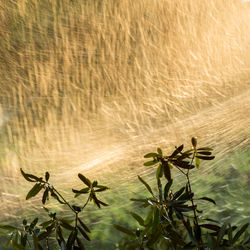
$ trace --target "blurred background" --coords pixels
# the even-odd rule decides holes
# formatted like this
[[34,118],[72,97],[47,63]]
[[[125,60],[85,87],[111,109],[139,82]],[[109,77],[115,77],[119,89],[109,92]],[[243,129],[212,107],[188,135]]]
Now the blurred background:
[[[209,195],[219,200],[216,208],[211,207],[211,214],[218,210],[218,219],[222,221],[230,219],[236,222],[250,221],[249,182],[250,175],[249,162],[249,130],[250,114],[249,110],[250,78],[250,3],[239,0],[219,0],[202,1],[144,0],[140,1],[124,0],[42,0],[13,0],[0,2],[0,131],[0,202],[0,223],[18,223],[24,216],[28,219],[42,213],[40,197],[25,202],[25,196],[31,185],[24,180],[19,171],[21,166],[26,172],[42,176],[46,170],[51,173],[51,181],[69,200],[73,197],[71,187],[79,188],[81,183],[76,174],[81,173],[111,187],[110,191],[104,193],[103,198],[112,206],[99,210],[91,207],[86,221],[91,225],[93,241],[88,249],[111,249],[121,235],[112,228],[113,223],[131,226],[137,225],[130,221],[128,211],[136,207],[129,199],[144,194],[144,188],[137,181],[137,174],[141,175],[150,183],[154,183],[153,167],[143,167],[143,155],[160,147],[166,154],[182,143],[189,148],[191,136],[197,136],[199,145],[214,147],[216,159],[204,165],[192,178],[197,193]],[[68,213],[61,205],[57,209],[64,215]],[[182,183],[177,174],[178,186]]]

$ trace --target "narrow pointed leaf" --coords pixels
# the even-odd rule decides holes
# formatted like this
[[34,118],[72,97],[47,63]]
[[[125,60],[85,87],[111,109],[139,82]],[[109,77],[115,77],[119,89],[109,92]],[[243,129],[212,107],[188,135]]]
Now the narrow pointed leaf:
[[130,212],[130,213],[133,217],[136,221],[137,220],[138,223],[142,226],[144,226],[144,221],[142,217],[135,213],[134,212]]
[[199,198],[199,200],[205,200],[210,202],[216,205],[216,203],[213,199],[206,197],[201,197],[203,198]]
[[83,228],[84,228],[84,230],[90,233],[91,232],[84,222],[78,217],[78,220]]
[[77,227],[82,235],[86,240],[90,241],[90,238],[89,237],[83,229],[84,228],[82,228],[79,226],[77,226]]
[[135,233],[133,231],[123,227],[119,225],[113,224],[114,227],[118,230],[126,234],[131,236],[135,236]]
[[36,183],[28,193],[26,197],[26,201],[27,200],[37,195],[41,190],[43,186],[39,183]]
[[249,225],[249,223],[244,224],[239,230],[238,230],[233,239],[233,243],[235,243],[244,232],[245,232]]
[[143,183],[149,192],[153,195],[153,192],[150,186],[138,175],[138,179]]
[[34,175],[25,173],[22,169],[21,167],[20,169],[21,173],[26,180],[30,182],[36,182],[41,180],[41,179]]
[[91,184],[90,180],[83,175],[79,173],[78,176],[82,182],[88,186],[89,188],[91,185]]
[[155,160],[153,161],[149,161],[144,163],[144,166],[150,166],[154,165],[158,163],[159,162]]
[[212,160],[216,157],[214,156],[205,156],[197,155],[196,157],[203,160]]
[[174,157],[182,151],[184,147],[183,143],[182,145],[177,148],[176,149],[172,154],[170,157],[171,158],[173,158]]
[[156,153],[149,153],[145,155],[144,154],[144,158],[152,158],[153,157],[154,158],[158,156],[158,154]]
[[166,201],[168,197],[168,193],[173,182],[173,179],[170,179],[166,185],[165,184],[164,191],[164,198]]

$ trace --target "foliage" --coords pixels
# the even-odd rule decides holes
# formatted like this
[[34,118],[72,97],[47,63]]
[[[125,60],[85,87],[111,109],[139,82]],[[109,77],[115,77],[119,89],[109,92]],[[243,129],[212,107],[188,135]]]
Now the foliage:
[[91,200],[99,208],[102,206],[109,206],[107,204],[97,198],[97,193],[102,192],[108,189],[108,187],[101,185],[96,181],[91,182],[87,177],[79,173],[78,175],[79,179],[83,182],[84,186],[82,189],[78,190],[72,189],[72,191],[75,195],[75,198],[83,194],[88,194],[88,197],[83,206],[72,205],[59,193],[53,185],[49,183],[50,174],[46,171],[44,179],[31,174],[25,173],[21,168],[21,172],[24,178],[29,182],[35,183],[26,196],[26,200],[36,196],[43,189],[42,202],[44,206],[49,199],[49,197],[55,198],[59,203],[68,207],[74,215],[74,220],[69,220],[63,217],[59,217],[56,213],[51,211],[45,207],[43,207],[49,216],[48,220],[38,224],[38,217],[33,220],[29,225],[26,219],[24,219],[20,227],[16,227],[9,225],[0,225],[0,229],[2,229],[3,233],[9,236],[9,239],[6,245],[7,248],[11,243],[14,250],[15,249],[51,249],[50,247],[54,244],[55,239],[59,247],[64,250],[79,249],[85,249],[84,245],[84,240],[90,241],[89,235],[90,231],[87,226],[79,216],[79,214],[87,205]]
[[[157,187],[157,195],[153,189],[142,177],[138,176],[139,181],[145,186],[151,196],[146,198],[131,199],[132,201],[139,202],[148,211],[145,219],[138,214],[131,212],[132,217],[138,222],[139,228],[133,230],[119,225],[114,225],[115,228],[127,235],[122,239],[118,245],[118,249],[250,249],[250,236],[247,230],[249,223],[247,223],[242,226],[233,226],[229,223],[222,224],[212,218],[206,218],[199,215],[204,211],[198,209],[199,202],[209,202],[216,205],[215,201],[208,197],[196,197],[192,189],[190,179],[190,171],[196,168],[199,169],[201,160],[213,160],[212,148],[206,147],[197,148],[197,138],[192,138],[192,149],[185,151],[183,145],[176,148],[171,155],[164,156],[160,148],[155,152],[146,154],[144,158],[151,158],[151,160],[144,163],[145,166],[150,166],[157,165],[156,175]],[[173,181],[171,171],[176,168],[186,179],[186,184],[174,193],[172,189]],[[163,185],[164,178],[167,182]]]
[[[156,152],[149,153],[144,156],[148,161],[143,164],[146,166],[157,166],[155,174],[157,184],[155,189],[150,186],[141,176],[138,176],[139,181],[143,184],[151,197],[139,198],[134,198],[130,200],[140,203],[147,213],[145,217],[133,211],[129,214],[136,220],[139,225],[137,229],[132,229],[119,225],[113,225],[117,230],[123,232],[126,236],[116,245],[117,249],[139,250],[146,249],[237,249],[250,249],[250,236],[247,230],[249,222],[241,226],[228,223],[222,224],[214,219],[201,216],[202,212],[198,207],[200,202],[207,202],[217,205],[214,200],[205,196],[197,198],[193,191],[190,180],[190,172],[200,168],[201,160],[214,160],[212,153],[213,149],[208,147],[197,147],[197,138],[192,138],[192,148],[185,151],[183,145],[176,147],[172,154],[168,155],[163,155],[162,149],[158,148]],[[79,173],[78,176],[84,185],[80,190],[72,189],[75,199],[81,195],[88,195],[84,204],[80,206],[69,203],[56,189],[49,181],[50,177],[49,172],[46,172],[44,177],[40,177],[24,172],[21,168],[21,173],[28,182],[35,183],[26,196],[26,201],[37,195],[43,190],[41,203],[45,206],[51,196],[61,204],[68,207],[74,215],[72,220],[59,216],[44,206],[49,218],[45,221],[39,224],[39,217],[34,218],[30,223],[24,218],[21,226],[17,227],[10,225],[0,225],[1,235],[8,235],[9,239],[5,247],[12,245],[12,249],[56,249],[56,245],[61,249],[71,250],[74,249],[85,249],[86,245],[85,240],[90,241],[89,233],[91,233],[88,227],[79,216],[79,215],[91,200],[98,208],[109,205],[97,198],[97,193],[105,191],[109,188],[100,184],[96,181],[91,181],[85,176]],[[173,169],[177,169],[186,178],[186,185],[173,192],[173,180],[172,173]]]

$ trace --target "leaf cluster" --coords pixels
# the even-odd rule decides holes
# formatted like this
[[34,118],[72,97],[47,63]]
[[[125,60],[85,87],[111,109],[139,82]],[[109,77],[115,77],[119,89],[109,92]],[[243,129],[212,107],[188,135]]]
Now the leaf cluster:
[[33,186],[26,195],[26,201],[38,195],[43,190],[41,202],[44,206],[48,202],[51,197],[69,208],[74,215],[74,219],[69,221],[69,220],[63,217],[58,217],[56,213],[51,211],[45,207],[43,207],[47,214],[49,219],[38,225],[39,218],[35,218],[29,225],[26,219],[24,219],[21,227],[14,227],[10,225],[0,225],[0,229],[2,229],[4,235],[8,235],[9,239],[6,245],[7,247],[11,244],[14,250],[17,249],[23,250],[24,249],[35,249],[42,250],[46,244],[46,249],[49,249],[50,242],[55,239],[59,247],[63,250],[78,250],[85,249],[84,240],[90,241],[91,240],[88,234],[92,232],[79,216],[79,214],[87,205],[91,200],[98,208],[109,205],[97,198],[97,193],[108,190],[108,187],[101,185],[96,181],[91,182],[87,177],[79,173],[78,176],[83,183],[85,187],[79,190],[72,189],[72,191],[75,195],[75,198],[83,194],[88,195],[88,196],[84,204],[80,206],[70,204],[55,188],[49,181],[50,177],[49,172],[46,172],[44,177],[38,177],[32,174],[25,173],[21,168],[21,175],[29,182],[34,182]]
[[[141,215],[131,212],[132,217],[137,221],[139,228],[135,229],[131,229],[118,225],[114,225],[115,228],[127,235],[121,242],[120,249],[226,249],[230,248],[235,249],[250,249],[250,236],[247,232],[248,224],[243,225],[242,227],[232,226],[229,224],[221,224],[213,219],[199,216],[203,211],[198,209],[198,203],[202,200],[216,205],[215,201],[208,197],[196,197],[192,189],[190,181],[190,171],[200,168],[200,164],[201,160],[214,160],[212,153],[213,149],[208,147],[203,147],[197,148],[197,138],[191,138],[192,148],[184,151],[184,145],[180,145],[169,155],[163,155],[162,148],[157,148],[157,152],[152,152],[145,155],[144,158],[151,159],[143,164],[147,167],[157,165],[155,173],[156,181],[156,188],[157,192],[140,176],[138,176],[139,181],[143,184],[149,193],[150,197],[131,199],[133,201],[140,203],[143,208],[147,210],[145,220]],[[173,189],[172,170],[177,169],[186,178],[186,184],[174,193]]]

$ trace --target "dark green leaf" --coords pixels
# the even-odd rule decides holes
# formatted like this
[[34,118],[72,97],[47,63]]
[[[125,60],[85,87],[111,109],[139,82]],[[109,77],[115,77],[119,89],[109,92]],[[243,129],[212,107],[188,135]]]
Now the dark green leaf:
[[45,175],[45,180],[48,181],[50,176],[49,172],[46,172]]
[[201,197],[203,198],[199,198],[199,200],[205,200],[210,202],[216,205],[216,203],[213,199],[206,197]]
[[52,221],[54,220],[50,220],[45,222],[44,222],[39,225],[40,226],[44,228],[45,228],[54,222]]
[[197,137],[192,137],[191,142],[193,147],[196,148],[197,144]]
[[156,230],[158,226],[159,228],[159,211],[157,207],[154,208],[153,221],[152,228],[152,232],[153,234]]
[[244,224],[239,230],[238,230],[233,239],[233,243],[235,243],[244,232],[245,232],[249,225],[249,223]]
[[76,229],[72,231],[69,236],[67,241],[66,246],[67,250],[71,250],[73,246],[77,236],[78,230]]
[[138,223],[142,226],[144,226],[144,221],[142,217],[135,213],[134,212],[130,212],[130,213],[133,217],[136,221],[137,220]]
[[175,149],[171,156],[169,157],[172,158],[174,157],[182,151],[184,147],[183,143],[182,145]]
[[26,197],[26,201],[27,200],[37,195],[41,190],[43,186],[39,183],[36,183],[28,193]]
[[202,224],[199,226],[215,231],[219,231],[220,229],[220,227],[216,225],[212,224]]
[[198,154],[207,155],[211,155],[212,153],[208,151],[199,151]]
[[171,181],[171,172],[170,167],[168,162],[163,162],[162,165],[164,173],[165,178],[169,181],[170,179]]
[[81,250],[85,250],[84,244],[83,243],[79,237],[77,237],[77,243],[78,245]]
[[138,174],[138,179],[143,183],[149,192],[153,195],[153,193],[151,188]]
[[78,176],[82,182],[88,186],[89,188],[91,185],[91,184],[90,180],[80,173],[79,172]]
[[176,166],[177,166],[184,169],[192,169],[196,166],[193,165],[190,165],[189,162],[185,161],[172,160],[171,162]]
[[90,241],[90,238],[89,237],[83,229],[79,226],[77,226],[77,227],[82,235],[86,240]]
[[48,193],[49,193],[48,189],[46,188],[43,194],[42,200],[42,204],[45,204],[48,197]]
[[21,243],[25,248],[27,241],[27,235],[25,232],[24,236],[22,232],[21,234]]
[[42,232],[42,233],[38,235],[38,241],[44,240],[46,238],[53,233],[51,232],[53,231],[44,231],[46,232]]
[[208,147],[200,147],[202,148],[198,148],[197,151],[213,151],[213,149]]
[[31,222],[30,226],[30,230],[31,228],[33,230],[35,227],[38,221],[38,218],[36,218]]
[[60,241],[65,243],[64,236],[63,238],[62,230],[60,226],[57,226],[56,229],[56,237],[60,239]]
[[223,224],[218,233],[216,244],[219,246],[221,242],[221,241],[223,238],[226,232],[226,230],[227,224]]
[[197,155],[196,157],[203,160],[212,160],[216,157],[214,156],[205,156]]
[[10,231],[16,230],[19,228],[15,227],[14,227],[10,225],[4,225],[0,224],[0,228],[5,230]]
[[66,220],[60,219],[60,222],[61,226],[65,228],[66,229],[70,230],[74,230],[74,227],[69,224]]
[[135,233],[133,231],[123,227],[119,225],[114,224],[113,226],[118,230],[126,234],[131,236],[135,236]]
[[99,189],[95,189],[95,192],[100,192],[108,190],[109,188],[105,186],[102,186],[98,185],[97,188]]
[[91,232],[88,227],[84,224],[82,220],[78,217],[78,220],[83,228],[84,228],[84,230],[90,233]]
[[21,167],[20,169],[21,173],[26,180],[30,182],[34,182],[42,180],[40,178],[34,175],[25,173],[22,169]]
[[149,153],[145,155],[144,154],[144,158],[149,158],[153,157],[154,158],[158,156],[158,154],[156,153]]
[[177,199],[183,192],[185,189],[185,187],[183,187],[180,189],[175,193],[174,192],[173,200]]
[[164,198],[166,201],[168,197],[168,193],[173,182],[173,178],[172,180],[171,178],[165,186],[164,191]]

